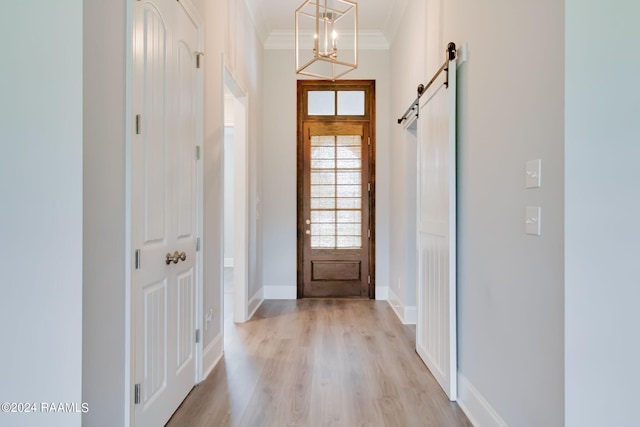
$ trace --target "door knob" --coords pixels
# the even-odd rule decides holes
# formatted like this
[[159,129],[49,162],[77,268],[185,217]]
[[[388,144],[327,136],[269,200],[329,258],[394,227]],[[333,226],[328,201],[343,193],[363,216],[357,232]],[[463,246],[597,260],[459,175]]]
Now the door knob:
[[311,231],[310,230],[306,230],[306,234],[309,235],[311,234]]
[[304,222],[308,225],[312,224],[310,223],[312,222],[308,219]]
[[175,265],[176,264],[180,261],[185,261],[186,259],[186,253],[184,252],[180,253],[176,250],[172,256],[169,252],[166,255],[165,261],[168,266],[172,261]]

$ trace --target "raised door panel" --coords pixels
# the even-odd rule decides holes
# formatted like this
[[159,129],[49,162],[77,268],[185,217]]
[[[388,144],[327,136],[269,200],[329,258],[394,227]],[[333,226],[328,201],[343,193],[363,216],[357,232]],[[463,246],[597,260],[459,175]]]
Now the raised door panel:
[[144,384],[142,400],[145,405],[151,405],[167,386],[167,351],[166,332],[167,324],[166,320],[167,310],[167,284],[164,280],[145,287],[143,291],[144,323],[143,331],[144,351],[143,360]]
[[168,63],[167,29],[165,21],[156,5],[146,2],[143,7],[142,40],[145,55],[141,55],[143,79],[142,110],[139,132],[142,138],[143,152],[144,220],[145,244],[161,242],[166,239],[167,226],[168,184],[167,155],[169,142],[166,97],[167,93]]
[[175,117],[177,121],[176,140],[178,147],[178,156],[176,180],[176,195],[178,199],[177,210],[177,238],[182,239],[186,238],[193,239],[195,231],[195,197],[196,173],[195,169],[196,113],[197,104],[195,97],[196,79],[194,61],[195,47],[188,44],[188,40],[182,39],[176,45],[176,83],[178,90],[176,94],[176,110]]
[[193,363],[195,346],[193,333],[195,329],[194,324],[194,278],[191,269],[177,277],[177,295],[176,302],[177,314],[176,318],[177,322],[176,359],[175,371],[178,373],[183,370],[188,369],[187,375],[193,374],[193,371],[187,368],[192,368],[191,361]]

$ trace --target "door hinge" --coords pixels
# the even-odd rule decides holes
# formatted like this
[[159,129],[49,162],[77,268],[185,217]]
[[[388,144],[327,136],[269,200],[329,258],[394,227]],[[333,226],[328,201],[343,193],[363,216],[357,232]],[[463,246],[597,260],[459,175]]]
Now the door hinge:
[[195,152],[196,160],[200,160],[201,155],[201,151],[200,146],[196,146],[195,148]]
[[136,134],[139,135],[141,134],[141,114],[137,114],[135,120]]
[[136,250],[135,253],[135,269],[137,270],[141,268],[141,252],[140,250]]
[[200,240],[199,236],[196,240],[196,252],[199,252],[200,250]]
[[371,143],[371,139],[372,138],[368,137],[368,144],[370,147]]
[[196,329],[195,334],[195,342],[198,343],[200,342],[200,329]]
[[368,183],[368,192],[371,192],[371,183]]
[[368,238],[371,238],[371,231],[372,230],[368,229]]
[[368,275],[368,284],[371,284],[371,277],[372,276]]
[[134,404],[137,405],[141,403],[141,385],[139,384],[135,384],[134,389]]
[[196,55],[196,68],[201,68],[202,62],[201,58],[202,58],[203,55],[204,57],[204,53],[200,52],[197,52]]

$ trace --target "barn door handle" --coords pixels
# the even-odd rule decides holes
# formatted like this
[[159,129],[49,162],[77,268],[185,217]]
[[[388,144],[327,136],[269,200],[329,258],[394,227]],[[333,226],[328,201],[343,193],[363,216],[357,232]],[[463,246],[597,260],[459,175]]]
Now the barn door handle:
[[186,253],[184,252],[180,253],[176,250],[172,256],[170,253],[166,253],[166,257],[165,261],[168,266],[172,261],[175,265],[176,264],[180,261],[185,261],[186,259]]

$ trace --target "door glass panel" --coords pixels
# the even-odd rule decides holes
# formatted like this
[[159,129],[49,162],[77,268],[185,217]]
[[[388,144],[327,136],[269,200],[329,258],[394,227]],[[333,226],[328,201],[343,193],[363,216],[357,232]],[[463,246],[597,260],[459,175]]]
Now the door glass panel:
[[336,174],[332,171],[324,171],[320,170],[320,171],[316,170],[311,173],[311,185],[332,185],[336,183]]
[[311,199],[311,209],[314,210],[335,209],[336,205],[336,200],[334,197],[326,198],[316,197]]
[[353,209],[360,210],[361,208],[361,198],[348,198],[344,197],[337,200],[337,208],[340,209]]
[[311,248],[316,249],[354,249],[362,247],[362,138],[358,136],[311,136],[311,227]]
[[320,116],[330,116],[335,115],[335,91],[308,91],[308,115],[313,116],[315,115]]
[[365,91],[338,91],[338,115],[364,116],[365,112]]

